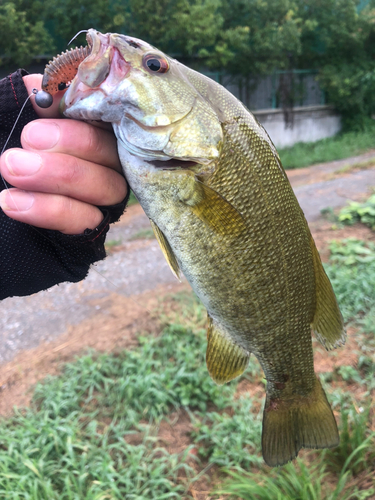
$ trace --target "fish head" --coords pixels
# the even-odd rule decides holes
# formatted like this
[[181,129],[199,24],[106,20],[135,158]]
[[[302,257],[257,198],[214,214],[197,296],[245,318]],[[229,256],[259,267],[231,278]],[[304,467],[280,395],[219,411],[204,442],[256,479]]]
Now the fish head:
[[120,146],[129,153],[147,161],[159,160],[164,161],[175,159],[208,165],[218,157],[222,132],[221,121],[209,101],[205,97],[205,88],[211,80],[191,70],[144,41],[124,35],[111,33],[105,35],[91,28],[86,35],[91,52],[79,65],[78,72],[65,95],[62,107],[65,116],[76,119],[86,120],[99,120],[112,123]]

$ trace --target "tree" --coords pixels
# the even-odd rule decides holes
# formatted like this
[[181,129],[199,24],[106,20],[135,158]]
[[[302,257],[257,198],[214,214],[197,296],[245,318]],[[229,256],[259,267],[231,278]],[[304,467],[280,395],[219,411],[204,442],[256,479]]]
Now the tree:
[[30,22],[29,17],[27,12],[18,10],[15,3],[9,2],[0,6],[0,66],[9,65],[10,61],[12,65],[21,66],[29,64],[35,56],[43,54],[47,51],[53,51],[54,47],[52,39],[46,30],[42,21]]

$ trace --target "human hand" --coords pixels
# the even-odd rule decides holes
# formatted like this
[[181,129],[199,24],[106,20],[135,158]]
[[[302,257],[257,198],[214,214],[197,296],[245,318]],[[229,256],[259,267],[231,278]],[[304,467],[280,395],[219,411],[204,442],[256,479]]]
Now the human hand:
[[[123,200],[127,192],[126,182],[121,173],[121,166],[117,153],[116,139],[112,132],[98,128],[87,123],[64,119],[53,119],[58,117],[58,105],[63,93],[55,94],[53,106],[46,109],[39,108],[33,101],[34,109],[42,119],[33,121],[26,125],[21,136],[22,149],[15,148],[7,150],[0,158],[0,170],[5,180],[16,187],[0,192],[0,206],[10,218],[42,228],[57,230],[67,234],[81,234],[86,228],[93,229],[99,225],[103,218],[103,213],[96,207],[115,205]],[[32,88],[41,89],[42,75],[28,75],[23,78],[30,95]]]

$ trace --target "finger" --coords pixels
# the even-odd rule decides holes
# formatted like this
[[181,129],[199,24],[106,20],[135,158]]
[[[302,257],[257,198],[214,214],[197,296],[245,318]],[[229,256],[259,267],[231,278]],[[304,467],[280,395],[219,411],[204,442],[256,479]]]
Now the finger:
[[94,205],[108,206],[120,203],[125,197],[127,193],[127,185],[123,176],[112,169],[68,155],[55,153],[27,151],[20,149],[12,149],[5,152],[0,159],[0,170],[5,180],[13,186],[25,190],[64,195]]
[[103,213],[96,207],[64,196],[24,191],[14,188],[7,190],[3,190],[0,194],[0,205],[4,212],[10,217],[14,219],[37,227],[59,231],[65,234],[81,234],[87,229],[93,229],[97,227],[103,219]]
[[[35,99],[35,95],[33,94],[30,99],[35,112],[42,118],[56,118],[60,116],[59,109],[59,105],[65,91],[60,91],[53,95],[53,101],[52,105],[48,108],[41,108],[36,104]],[[32,74],[23,76],[23,81],[27,90],[28,95],[32,94],[33,89],[35,88],[39,91],[41,87],[43,75],[39,74]]]
[[113,133],[109,131],[100,129],[84,122],[80,122],[68,119],[52,120],[46,120],[42,119],[33,121],[26,125],[22,132],[21,141],[23,148],[29,150],[47,151],[68,154],[92,162],[106,166],[121,172],[122,170],[117,151],[117,144],[116,139]]

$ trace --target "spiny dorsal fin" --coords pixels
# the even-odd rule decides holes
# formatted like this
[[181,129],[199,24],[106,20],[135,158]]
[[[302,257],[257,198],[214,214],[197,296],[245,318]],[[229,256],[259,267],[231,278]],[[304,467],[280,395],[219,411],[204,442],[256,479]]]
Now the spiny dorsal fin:
[[339,445],[339,436],[335,419],[320,382],[316,378],[312,392],[307,398],[299,395],[292,397],[273,399],[267,394],[263,417],[262,444],[262,451],[265,462],[271,467],[281,466],[295,458],[301,448],[330,448]]
[[344,327],[343,320],[332,286],[323,268],[319,254],[312,236],[310,242],[313,255],[314,268],[315,272],[316,290],[316,308],[314,318],[312,324],[312,328],[317,338],[326,349],[329,350],[345,344],[346,334]]
[[220,385],[233,379],[241,375],[246,368],[249,360],[250,353],[241,347],[235,344],[228,335],[215,324],[213,322],[209,315],[208,317],[207,337],[208,341],[206,356],[206,361],[208,370],[210,375],[215,382]]
[[169,265],[172,272],[177,279],[180,280],[180,269],[176,258],[173,251],[163,233],[155,223],[150,219],[150,223],[161,249]]

